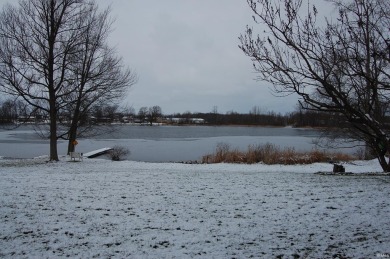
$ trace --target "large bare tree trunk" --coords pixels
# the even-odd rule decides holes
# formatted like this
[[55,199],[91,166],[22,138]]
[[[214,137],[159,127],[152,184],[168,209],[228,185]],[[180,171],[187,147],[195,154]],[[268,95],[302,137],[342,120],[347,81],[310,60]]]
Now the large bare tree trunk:
[[76,128],[72,126],[71,125],[69,132],[69,138],[68,143],[67,154],[71,153],[69,152],[73,152],[75,151],[75,147],[74,143],[76,143],[73,141],[76,141],[77,133],[76,135],[77,130],[77,126]]
[[386,157],[384,155],[380,155],[379,157],[378,155],[378,160],[383,170],[383,172],[389,172],[390,170],[389,164],[386,160]]
[[72,119],[71,124],[69,129],[68,138],[68,145],[67,154],[68,154],[75,151],[75,147],[74,143],[75,143],[77,137],[78,125],[80,114],[80,102],[77,102],[76,107],[72,116]]
[[50,112],[50,126],[49,124],[50,132],[49,136],[50,146],[50,153],[49,157],[50,161],[59,161],[57,146],[57,139],[58,141],[57,132],[57,113],[56,109],[51,109]]
[[57,126],[56,124],[56,120],[51,120],[50,123],[50,157],[49,155],[50,161],[57,161],[59,160],[58,156],[57,145],[57,139],[56,130]]

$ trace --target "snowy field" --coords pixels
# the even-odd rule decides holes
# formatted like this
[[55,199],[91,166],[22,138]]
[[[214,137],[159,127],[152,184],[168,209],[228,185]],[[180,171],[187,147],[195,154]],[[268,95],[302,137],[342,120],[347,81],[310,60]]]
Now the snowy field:
[[[191,165],[170,163],[114,162],[98,159],[86,159],[82,162],[69,162],[63,157],[59,163],[45,163],[42,159],[26,160],[0,160],[0,258],[55,258],[59,257],[84,258],[254,258],[374,258],[390,256],[390,177],[359,174],[352,176],[316,175],[316,171],[332,171],[332,164],[317,164],[302,166],[230,165],[225,164],[203,165]],[[381,171],[377,161],[346,163],[346,170],[353,172],[376,172]]]

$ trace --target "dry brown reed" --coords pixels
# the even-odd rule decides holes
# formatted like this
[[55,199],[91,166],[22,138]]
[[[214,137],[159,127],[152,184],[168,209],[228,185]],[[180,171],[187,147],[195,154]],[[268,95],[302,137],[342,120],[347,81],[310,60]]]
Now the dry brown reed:
[[213,154],[209,154],[202,157],[202,163],[243,163],[252,164],[256,163],[273,164],[282,164],[286,165],[301,164],[307,164],[319,162],[333,162],[350,161],[355,159],[353,156],[339,152],[333,153],[315,149],[309,152],[299,152],[290,147],[282,149],[273,144],[267,143],[263,145],[250,145],[246,151],[240,151],[236,148],[232,149],[228,143],[218,143],[215,151]]

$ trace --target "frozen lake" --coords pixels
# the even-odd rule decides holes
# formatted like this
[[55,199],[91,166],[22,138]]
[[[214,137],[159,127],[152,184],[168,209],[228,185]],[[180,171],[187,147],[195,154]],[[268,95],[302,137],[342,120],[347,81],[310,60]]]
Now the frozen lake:
[[[92,138],[78,139],[77,151],[85,153],[97,149],[119,145],[128,148],[131,152],[128,158],[129,160],[150,162],[176,162],[192,160],[199,160],[203,155],[214,152],[217,143],[227,143],[233,148],[238,148],[245,151],[249,145],[264,144],[268,142],[281,147],[295,147],[296,150],[310,150],[314,148],[313,142],[320,134],[318,131],[310,129],[263,127],[195,126],[143,126],[115,125],[109,132]],[[40,138],[31,126],[24,126],[11,131],[0,130],[0,156],[18,158],[30,158],[42,155],[47,155],[49,152],[49,144],[48,140]],[[67,141],[59,140],[58,145],[58,151],[60,155],[65,155],[67,148]]]

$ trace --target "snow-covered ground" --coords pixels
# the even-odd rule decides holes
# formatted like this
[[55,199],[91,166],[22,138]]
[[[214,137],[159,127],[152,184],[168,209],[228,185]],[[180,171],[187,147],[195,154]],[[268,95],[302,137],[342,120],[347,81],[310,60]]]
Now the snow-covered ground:
[[[390,255],[390,176],[357,175],[352,176],[317,175],[313,172],[332,170],[332,164],[318,164],[299,166],[231,165],[227,164],[193,165],[169,163],[115,162],[98,159],[85,159],[81,162],[69,162],[64,157],[60,163],[46,163],[43,159],[25,160],[0,160],[0,258],[52,258],[68,256],[74,258],[110,257],[127,258],[245,258],[372,258]],[[357,162],[345,165],[348,172],[381,172],[377,161]]]

